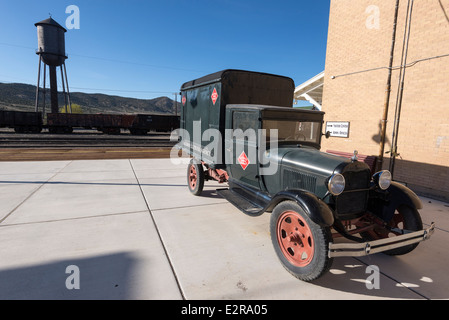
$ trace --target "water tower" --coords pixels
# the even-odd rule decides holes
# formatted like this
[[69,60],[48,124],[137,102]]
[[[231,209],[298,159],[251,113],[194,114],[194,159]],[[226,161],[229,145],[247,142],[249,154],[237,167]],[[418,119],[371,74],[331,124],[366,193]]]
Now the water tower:
[[[36,94],[36,99],[35,104],[36,112],[38,112],[39,96],[40,87],[41,67],[42,62],[44,63],[43,84],[44,101],[43,108],[43,112],[45,115],[46,67],[47,65],[49,67],[50,89],[51,113],[59,113],[58,100],[57,77],[57,67],[60,67],[63,92],[65,100],[65,109],[67,113],[67,105],[68,103],[71,113],[71,106],[65,61],[67,57],[65,53],[65,32],[68,31],[51,18],[49,18],[35,24],[37,28],[38,42],[38,49],[35,53],[39,55],[39,67]],[[65,89],[67,86],[67,93]]]

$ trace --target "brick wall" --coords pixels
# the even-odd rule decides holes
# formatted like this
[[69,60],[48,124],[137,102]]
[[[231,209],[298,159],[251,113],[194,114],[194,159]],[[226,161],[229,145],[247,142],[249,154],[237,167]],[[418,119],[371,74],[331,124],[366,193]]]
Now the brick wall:
[[[350,121],[350,132],[348,138],[339,138],[333,137],[323,142],[323,150],[330,149],[351,152],[356,149],[362,154],[379,155],[381,121],[384,107],[389,62],[396,0],[332,0],[331,3],[322,110],[326,112],[325,121]],[[449,200],[449,56],[420,62],[406,68],[403,98],[398,138],[398,152],[400,156],[396,162],[394,170],[394,179],[406,183],[417,192]],[[409,63],[422,59],[449,54],[449,0],[427,0],[425,1],[414,1],[407,61]],[[385,151],[389,151],[391,147],[395,110],[398,94],[399,69],[392,71],[392,84],[388,116]],[[393,66],[399,66],[401,62],[408,0],[400,0]],[[389,155],[385,154],[384,169],[389,167]],[[378,69],[365,72],[359,72],[370,69]]]

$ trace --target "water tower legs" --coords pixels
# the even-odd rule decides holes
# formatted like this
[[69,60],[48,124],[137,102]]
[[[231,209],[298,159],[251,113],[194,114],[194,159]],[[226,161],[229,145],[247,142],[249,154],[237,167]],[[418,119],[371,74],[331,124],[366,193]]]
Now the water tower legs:
[[40,81],[41,65],[42,59],[40,55],[39,59],[38,74],[38,75],[36,91],[35,108],[35,112],[38,112],[39,94],[40,86]]
[[50,84],[50,91],[51,109],[51,113],[58,113],[59,111],[58,102],[58,98],[57,81],[56,66],[49,66]]
[[[69,86],[67,77],[67,73],[66,69],[65,62],[63,63],[64,71],[65,79],[67,90],[67,97],[69,108],[70,113],[72,113],[72,107],[70,97]],[[61,66],[61,71],[62,69],[62,67]],[[63,80],[64,82],[64,77]]]

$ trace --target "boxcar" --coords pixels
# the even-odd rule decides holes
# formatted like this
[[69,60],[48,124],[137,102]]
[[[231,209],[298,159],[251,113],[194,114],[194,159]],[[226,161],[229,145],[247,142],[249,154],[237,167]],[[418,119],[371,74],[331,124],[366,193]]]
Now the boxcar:
[[132,124],[129,129],[132,134],[145,134],[150,131],[163,132],[169,132],[175,129],[179,128],[180,117],[173,115],[155,115],[137,114]]
[[53,113],[49,113],[47,116],[47,123],[50,133],[71,133],[74,127],[87,128],[94,128],[105,133],[112,134],[119,134],[121,129],[122,128],[126,128],[132,124],[134,117],[120,114],[75,114]]
[[15,132],[20,133],[37,133],[41,132],[43,123],[42,120],[42,114],[38,112],[33,112],[11,111],[0,111],[0,127],[14,128]]
[[179,127],[179,117],[167,115],[123,114],[79,114],[49,113],[47,116],[47,125],[51,133],[71,133],[74,127],[87,128],[94,128],[106,134],[119,134],[122,129],[129,130],[132,135],[140,135],[145,134],[149,131],[170,131]]

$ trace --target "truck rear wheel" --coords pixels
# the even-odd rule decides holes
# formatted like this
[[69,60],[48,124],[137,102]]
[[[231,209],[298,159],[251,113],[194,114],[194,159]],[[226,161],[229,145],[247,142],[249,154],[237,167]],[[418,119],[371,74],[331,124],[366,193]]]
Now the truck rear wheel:
[[205,177],[203,167],[201,163],[193,159],[192,159],[188,167],[187,172],[187,180],[189,191],[194,195],[199,196],[202,192],[204,185]]
[[312,221],[301,207],[295,201],[283,201],[275,207],[271,215],[270,224],[271,238],[276,254],[287,271],[297,278],[304,281],[311,281],[318,278],[330,269],[333,259],[328,257],[328,248],[331,237],[330,229],[326,227],[322,227]]

